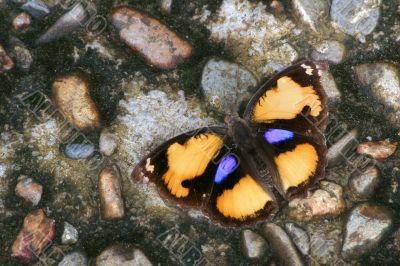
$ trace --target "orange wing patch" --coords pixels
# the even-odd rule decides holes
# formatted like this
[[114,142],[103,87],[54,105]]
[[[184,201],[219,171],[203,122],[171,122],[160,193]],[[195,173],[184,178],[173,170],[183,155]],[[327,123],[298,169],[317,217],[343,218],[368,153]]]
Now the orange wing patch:
[[286,191],[291,187],[295,187],[307,181],[315,172],[317,167],[318,161],[318,155],[315,149],[312,145],[306,143],[297,145],[295,149],[281,154],[276,157],[275,160],[280,176],[284,191]]
[[303,87],[288,77],[284,76],[277,80],[277,87],[267,91],[259,100],[257,104],[255,105],[253,113],[253,120],[256,122],[264,122],[279,119],[294,119],[299,114],[300,114],[304,107],[308,106],[311,110],[310,115],[314,117],[318,116],[322,110],[321,102],[319,96],[312,86]]
[[192,137],[182,145],[178,143],[175,143],[170,146],[167,151],[168,165],[168,170],[162,177],[170,192],[177,198],[189,196],[189,189],[182,186],[182,182],[186,180],[190,180],[202,175],[205,171],[210,161],[213,159],[220,149],[223,143],[221,138],[214,134],[203,134],[201,135]]
[[256,213],[264,208],[268,201],[274,201],[262,187],[251,177],[251,176],[247,175],[241,178],[237,184],[230,190],[226,190],[217,198],[216,207],[224,216],[239,220],[244,220],[249,217],[256,215]]

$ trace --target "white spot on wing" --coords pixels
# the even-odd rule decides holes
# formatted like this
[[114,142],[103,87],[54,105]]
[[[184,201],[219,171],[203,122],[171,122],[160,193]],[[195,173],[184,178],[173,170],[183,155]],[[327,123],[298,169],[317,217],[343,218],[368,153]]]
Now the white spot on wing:
[[300,66],[306,70],[305,72],[306,74],[311,76],[312,74],[313,76],[312,72],[313,70],[311,66],[304,64],[303,64]]
[[146,163],[146,167],[145,165],[146,171],[147,171],[151,173],[155,172],[154,171],[154,167],[155,169],[154,165],[152,165],[150,164],[151,160],[150,158],[147,158]]

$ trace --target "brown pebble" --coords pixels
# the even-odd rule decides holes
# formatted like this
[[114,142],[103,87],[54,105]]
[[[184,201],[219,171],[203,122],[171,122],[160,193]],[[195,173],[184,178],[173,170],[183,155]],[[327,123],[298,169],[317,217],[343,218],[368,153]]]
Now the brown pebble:
[[387,158],[393,154],[396,150],[397,146],[397,142],[395,143],[391,143],[385,140],[384,141],[372,142],[367,142],[359,144],[357,148],[357,152],[360,154],[363,154],[371,156],[374,159],[378,160],[382,160]]
[[111,220],[120,219],[125,216],[124,208],[124,204],[122,196],[122,191],[121,180],[118,168],[114,165],[103,168],[99,176],[98,184],[100,197],[101,209],[102,218],[106,220]]
[[282,3],[281,2],[277,0],[273,0],[270,5],[270,6],[274,12],[278,14],[283,12],[284,11],[284,7]]
[[82,75],[76,74],[71,74],[57,78],[53,84],[53,97],[56,104],[66,119],[77,128],[81,130],[100,127],[101,121],[99,112],[90,95],[90,89],[87,80]]
[[4,49],[3,46],[0,45],[0,73],[2,73],[10,70],[13,68],[14,64],[13,60],[10,58]]
[[16,194],[27,202],[31,203],[34,207],[38,204],[41,199],[41,198],[43,191],[43,187],[39,184],[35,182],[34,182],[32,178],[22,177],[20,181],[18,183],[15,189]]
[[172,69],[187,59],[192,55],[193,51],[191,44],[179,36],[165,25],[156,19],[149,16],[134,9],[125,7],[115,9],[112,16],[113,24],[119,32],[120,38],[132,49],[140,54],[148,64],[163,69]]
[[53,219],[47,218],[43,210],[39,209],[29,213],[24,220],[23,227],[19,233],[11,249],[11,256],[17,258],[23,262],[27,263],[31,263],[37,260],[39,255],[54,241],[55,235],[55,222]]
[[14,19],[12,23],[15,30],[19,30],[23,29],[27,27],[31,24],[31,18],[29,14],[25,12],[23,12],[14,18]]

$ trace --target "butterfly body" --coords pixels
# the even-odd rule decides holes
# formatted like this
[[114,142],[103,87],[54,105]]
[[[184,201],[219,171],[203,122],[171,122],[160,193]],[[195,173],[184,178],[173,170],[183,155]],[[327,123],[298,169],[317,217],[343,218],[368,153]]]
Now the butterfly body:
[[259,220],[271,219],[277,212],[282,199],[288,200],[302,196],[323,177],[326,163],[326,146],[323,132],[326,126],[327,111],[326,106],[326,96],[319,82],[321,66],[311,61],[305,60],[274,76],[271,80],[261,86],[259,90],[250,101],[242,118],[238,114],[228,115],[225,120],[226,125],[222,127],[208,127],[185,133],[168,141],[144,158],[133,170],[132,175],[133,180],[149,180],[156,184],[162,197],[182,207],[199,209],[217,223],[234,226],[252,223]]

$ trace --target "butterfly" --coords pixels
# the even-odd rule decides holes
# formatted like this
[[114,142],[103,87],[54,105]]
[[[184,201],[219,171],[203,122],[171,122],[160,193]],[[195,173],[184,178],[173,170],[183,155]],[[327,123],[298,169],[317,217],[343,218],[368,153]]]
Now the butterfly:
[[162,198],[183,208],[192,208],[200,210],[213,221],[225,226],[238,226],[264,220],[271,220],[277,212],[282,202],[289,201],[297,197],[301,197],[323,177],[325,172],[327,147],[324,135],[328,117],[327,104],[327,96],[320,82],[321,72],[327,66],[308,60],[303,60],[275,75],[260,87],[250,100],[242,117],[236,114],[228,114],[225,119],[226,125],[202,128],[176,136],[157,148],[138,163],[131,174],[134,181],[152,181],[157,187]]

